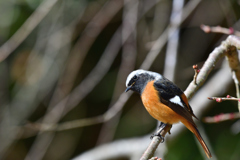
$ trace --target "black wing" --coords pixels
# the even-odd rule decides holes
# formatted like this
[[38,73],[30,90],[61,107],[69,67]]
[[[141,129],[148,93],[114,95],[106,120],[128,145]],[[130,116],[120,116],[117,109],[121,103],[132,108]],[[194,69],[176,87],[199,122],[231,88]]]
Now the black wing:
[[[171,108],[174,111],[186,119],[192,124],[195,126],[196,126],[192,118],[192,116],[196,117],[195,116],[190,106],[188,107],[186,103],[183,100],[181,96],[183,94],[184,94],[182,90],[179,88],[172,82],[165,78],[163,78],[163,79],[155,81],[154,84],[155,89],[157,90],[161,98],[160,101],[164,104]],[[170,99],[176,97],[174,96],[178,96],[180,99],[183,105],[183,106],[179,104],[171,102]]]

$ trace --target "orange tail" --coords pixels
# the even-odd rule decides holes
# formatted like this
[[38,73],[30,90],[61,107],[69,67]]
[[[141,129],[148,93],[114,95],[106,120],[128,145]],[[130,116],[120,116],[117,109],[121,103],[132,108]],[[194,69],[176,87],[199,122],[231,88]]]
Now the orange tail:
[[186,126],[193,134],[194,132],[194,134],[197,138],[204,150],[206,155],[207,155],[208,158],[211,158],[212,156],[209,149],[208,148],[206,144],[200,134],[197,128],[190,123],[188,122],[183,124]]

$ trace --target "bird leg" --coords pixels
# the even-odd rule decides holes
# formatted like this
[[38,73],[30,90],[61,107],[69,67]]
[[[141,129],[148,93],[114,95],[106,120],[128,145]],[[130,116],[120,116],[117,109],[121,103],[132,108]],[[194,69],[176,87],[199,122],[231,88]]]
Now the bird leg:
[[161,134],[161,133],[166,126],[170,126],[170,129],[168,131],[169,135],[170,133],[171,135],[170,130],[172,126],[171,124],[166,124],[162,122],[160,122],[159,127],[158,125],[157,130],[150,138],[151,140],[154,136],[158,136],[162,139],[161,143],[165,142],[164,141],[164,138]]

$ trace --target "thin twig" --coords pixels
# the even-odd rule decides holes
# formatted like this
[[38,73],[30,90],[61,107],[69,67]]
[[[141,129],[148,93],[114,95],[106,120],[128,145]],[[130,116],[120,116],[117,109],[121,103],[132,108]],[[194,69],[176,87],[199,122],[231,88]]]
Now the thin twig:
[[[113,36],[105,50],[100,59],[96,65],[93,69],[79,85],[67,96],[54,106],[50,112],[48,112],[46,116],[47,116],[50,123],[52,123],[51,121],[57,122],[61,117],[65,115],[71,110],[84,98],[89,94],[98,83],[104,76],[110,68],[120,49],[122,44],[121,39],[121,27],[119,27]],[[52,115],[56,115],[58,117],[53,119]],[[68,107],[65,107],[67,103]],[[128,36],[131,34],[130,32]]]
[[[106,73],[107,69],[102,70],[102,66],[101,68],[99,68],[100,64],[104,63],[103,66],[107,65],[108,68],[109,66],[109,60],[107,64],[105,64],[107,55],[102,56],[103,61],[100,60],[93,71],[85,79],[85,80],[87,84],[83,83],[83,82],[73,90],[73,92],[57,104],[47,115],[46,120],[42,123],[44,124],[49,123],[49,125],[58,121],[57,119],[52,119],[54,114],[54,116],[58,115],[59,116],[58,112],[60,111],[60,112],[64,109],[67,102],[69,101],[68,106],[63,112],[64,113],[59,115],[62,116],[69,112],[79,101],[81,101],[83,95],[85,96],[88,91],[89,93],[93,86],[89,87],[87,92],[86,89],[85,89],[87,85],[88,87],[88,83],[95,83],[96,79],[99,80],[100,79],[98,78],[103,76],[102,72]],[[101,123],[106,121],[110,119],[116,115],[122,108],[132,93],[123,93],[112,107],[106,112],[101,116],[105,117],[103,121],[99,121],[95,123]],[[151,58],[145,59],[141,66],[144,66],[146,63],[148,67],[149,66],[153,63],[153,59],[152,58],[158,55],[159,51],[159,50],[165,43],[167,41],[162,39],[164,38],[163,37],[167,38],[167,36],[160,36],[159,40],[160,39],[162,40],[160,44],[155,43],[155,44],[149,53],[150,54],[152,55]],[[185,18],[189,15],[200,2],[201,1],[193,1],[188,3],[188,4],[184,9],[183,13]],[[106,52],[110,52],[112,57],[114,55],[113,52],[116,52],[116,42],[111,42],[114,44],[109,44],[109,48],[110,46],[115,49],[114,50],[106,48]],[[120,30],[116,31],[115,36],[112,38],[116,40],[116,41],[120,39]],[[82,92],[84,93],[81,97],[80,93]],[[84,126],[84,124],[79,124],[79,126]],[[95,75],[98,75],[97,79]],[[158,50],[154,49],[158,48]],[[60,119],[60,117],[57,118]],[[89,82],[86,81],[88,80]]]
[[[120,95],[124,89],[125,85],[125,77],[134,69],[137,52],[136,47],[137,46],[136,41],[136,29],[138,13],[138,7],[134,7],[140,2],[136,1],[128,0],[124,0],[123,17],[123,21],[122,36],[123,38],[122,59],[117,77],[117,78],[111,102],[108,108],[112,107],[113,104]],[[103,125],[100,132],[97,144],[99,145],[101,143],[105,143],[112,140],[113,138],[121,116],[121,110],[112,120],[105,123]],[[125,43],[125,36],[129,36],[129,32],[131,32],[130,36],[127,39]]]
[[207,117],[203,118],[203,121],[207,123],[216,123],[226,121],[228,120],[232,120],[240,118],[240,113],[238,112],[234,113],[231,113],[221,114],[211,117]]
[[[76,78],[87,54],[90,48],[95,41],[98,36],[101,32],[115,15],[119,12],[123,5],[122,1],[111,0],[111,1],[106,2],[106,3],[96,14],[81,33],[81,36],[75,44],[71,50],[71,52],[68,59],[66,68],[59,82],[58,86],[60,86],[57,90],[56,88],[56,93],[60,92],[63,95],[60,97],[55,97],[55,95],[54,95],[52,99],[53,103],[50,103],[50,106],[52,106],[68,95],[72,88],[74,84]],[[87,7],[92,8],[89,12],[94,12],[93,10],[97,8],[91,6],[98,6],[95,4],[100,2],[96,2]],[[69,85],[64,85],[67,84]]]
[[[169,25],[162,34],[155,42],[153,46],[140,67],[141,68],[147,70],[148,70],[158,55],[160,51],[166,43],[168,39],[168,33],[171,26]],[[200,0],[196,0],[188,3],[184,8],[182,12],[182,17],[180,22],[178,26],[177,24],[176,27],[180,27],[179,26],[192,12],[197,6],[200,2]],[[178,18],[179,14],[178,16],[177,14],[175,18]],[[176,31],[176,30],[177,29],[173,30]],[[172,33],[174,33],[173,31]]]
[[[29,123],[25,125],[25,129],[29,129],[34,131],[28,135],[25,135],[24,138],[26,138],[35,135],[36,133],[35,131],[39,132],[39,131],[43,132],[50,131],[60,131],[72,129],[81,127],[88,126],[101,123],[106,122],[113,118],[122,108],[122,104],[125,104],[128,99],[132,94],[132,93],[128,92],[130,93],[122,93],[116,103],[106,112],[102,115],[94,117],[76,120],[64,122],[59,124],[51,123],[53,124],[47,123]],[[25,130],[21,131],[24,132],[24,131]]]
[[198,65],[193,65],[193,68],[195,72],[193,80],[195,84],[196,86],[197,84],[197,79],[198,73],[201,71],[198,69]]
[[[239,86],[239,82],[236,76],[236,71],[232,71],[232,77],[234,81],[236,90],[236,95],[239,100],[240,97]],[[240,101],[238,101],[238,109],[240,113]]]
[[235,48],[240,48],[240,40],[238,37],[230,35],[226,40],[222,42],[222,44],[218,47],[217,47],[210,53],[209,57],[203,66],[197,77],[197,81],[196,79],[198,85],[196,86],[193,80],[188,87],[186,91],[185,90],[185,94],[189,100],[198,89],[204,83],[212,69],[215,67],[217,61],[226,54],[232,53],[232,50],[228,48],[233,48],[231,47],[235,46]]
[[231,28],[226,28],[219,26],[211,27],[213,26],[203,25],[203,24],[200,26],[202,30],[206,33],[212,33],[210,32],[215,33],[220,33],[229,35],[233,35],[240,36],[240,32],[239,31],[235,31],[234,29],[230,27]]
[[[85,96],[92,91],[92,90],[104,76],[107,72],[113,62],[113,61],[121,47],[122,43],[126,41],[128,37],[126,36],[121,42],[121,31],[122,26],[120,26],[115,33],[109,43],[97,64],[94,68],[82,82],[66,97],[62,100],[55,106],[53,107],[51,111],[47,113],[47,119],[50,119],[49,123],[53,123],[52,115],[58,115],[58,119],[59,119],[66,114],[76,106]],[[140,20],[144,13],[142,13],[138,20]],[[115,106],[121,98],[119,97],[118,101],[113,105]],[[153,5],[154,7],[154,3],[148,8],[149,10]],[[68,102],[68,106],[66,109],[65,106]],[[62,114],[59,114],[59,112],[62,112]],[[55,119],[54,121],[59,121]],[[129,35],[131,34],[129,31]],[[148,10],[144,11],[147,12]],[[136,4],[135,7],[137,7]],[[87,90],[85,89],[88,88]]]
[[[53,35],[45,42],[46,44],[44,46],[40,36],[36,36],[38,37],[29,59],[29,62],[26,69],[27,70],[26,77],[26,84],[21,86],[15,85],[13,90],[16,92],[11,101],[6,107],[5,111],[2,112],[1,119],[1,127],[6,128],[2,132],[1,140],[0,153],[0,160],[4,154],[4,152],[15,139],[17,135],[17,130],[13,132],[10,128],[16,129],[18,125],[24,121],[35,109],[38,105],[40,101],[44,99],[46,95],[53,86],[53,82],[55,82],[59,75],[59,72],[56,72],[57,69],[61,69],[64,65],[62,65],[64,61],[66,53],[68,53],[69,43],[71,36],[68,31],[59,33],[57,38]],[[38,34],[41,35],[48,34],[52,32],[52,30],[62,22],[58,18],[57,14],[55,18],[51,23],[46,23],[39,29]],[[36,67],[36,65],[33,60],[36,56],[36,51],[40,51],[41,49],[45,51],[41,53],[43,56],[41,59],[40,67]],[[34,73],[38,73],[39,69],[41,69],[41,74],[34,83],[29,83],[33,77]],[[65,49],[60,50],[61,46],[65,46]],[[53,64],[56,64],[56,59],[58,59],[58,66]],[[50,28],[46,33],[45,27]],[[9,105],[12,110],[13,111],[9,112]],[[54,76],[52,73],[55,71]],[[8,138],[5,138],[7,134]]]
[[0,62],[7,58],[28,36],[42,20],[49,12],[56,3],[59,0],[44,0],[39,6],[33,13],[24,23],[10,39],[1,46],[0,51]]
[[240,112],[240,101],[239,84],[238,80],[236,76],[236,72],[234,71],[232,71],[232,78],[234,81],[236,89],[236,92],[237,98],[227,95],[226,99],[225,97],[208,97],[209,100],[216,100],[216,102],[223,102],[221,101],[231,100],[238,101],[238,108]]
[[238,98],[236,98],[228,95],[225,97],[208,97],[209,100],[215,100],[217,102],[228,101],[226,100],[235,101],[239,101],[240,99]]
[[[180,32],[180,27],[182,16],[182,12],[184,5],[184,0],[174,0],[172,4],[172,12],[170,18],[170,26],[168,34],[168,40],[166,54],[165,61],[164,65],[165,63],[163,74],[166,77],[170,80],[174,82],[175,80],[175,71],[177,63],[177,59],[178,47]],[[177,15],[179,16],[176,16]]]
[[[52,110],[46,114],[45,118],[47,118],[42,122],[41,122],[43,126],[48,126],[48,130],[44,130],[45,128],[43,127],[41,131],[43,132],[46,131],[57,131],[57,130],[54,124],[55,123],[63,116],[69,112],[77,103],[77,102],[81,101],[82,97],[80,96],[79,96],[81,85],[84,92],[86,86],[81,83],[81,84],[74,89],[69,95],[52,108]],[[128,92],[130,93],[122,93],[117,100],[108,111],[103,114],[101,120],[97,120],[93,123],[92,124],[92,119],[99,119],[96,117],[89,118],[78,120],[80,121],[76,120],[80,123],[73,125],[76,127],[81,127],[90,125],[95,124],[102,123],[107,121],[116,115],[122,108],[131,95],[132,93]],[[111,54],[118,52],[118,46],[120,50],[120,48],[122,43],[118,40],[122,39],[118,37],[120,37],[121,26],[116,32],[112,39],[112,42],[109,43],[107,48],[105,52]],[[159,1],[156,1],[156,3],[151,3],[145,11],[140,15],[138,20],[150,9]],[[68,105],[68,109],[64,111],[64,114],[62,111],[65,107],[65,106],[68,101],[72,102]],[[23,136],[24,137],[32,136],[36,134],[38,132],[33,132],[29,135]],[[100,63],[104,63],[109,60],[103,58],[102,62],[98,62]],[[101,77],[104,76],[99,73],[97,75]],[[92,81],[91,77],[87,80]],[[38,123],[37,122],[37,126],[42,126]],[[115,43],[119,42],[119,45],[115,44]],[[125,41],[127,37],[122,41],[126,42]],[[100,70],[103,68],[94,67],[100,69]],[[74,96],[74,100],[68,100],[71,99],[69,98],[73,99]],[[104,57],[108,57],[106,54]],[[55,117],[56,115],[59,117]],[[23,131],[21,130],[21,132],[25,132]],[[97,84],[96,82],[94,85]],[[71,123],[70,121],[69,124]]]
[[[58,69],[62,70],[65,66],[63,65],[67,56],[70,52],[70,44],[72,36],[74,30],[72,29],[66,33],[62,33],[59,38],[54,39],[50,38],[48,42],[46,53],[51,54],[51,58],[46,55],[45,61],[50,61],[56,62],[56,58],[59,62],[57,63],[62,67],[58,67]],[[42,134],[40,132],[38,136],[37,136],[28,153],[25,158],[26,160],[31,159],[36,159],[34,160],[42,159],[46,152],[51,141],[52,141],[53,137],[47,136],[45,136],[50,134],[52,133]],[[43,67],[49,67],[51,68],[46,71],[50,72],[44,77],[48,79],[50,78],[49,74],[51,74],[54,72],[50,69],[54,69],[52,65],[48,65]],[[84,14],[82,14],[86,5],[83,2],[80,11],[83,11],[77,14],[80,16]],[[42,81],[42,86],[47,87],[46,85],[46,81]],[[62,7],[66,7],[67,6],[63,3],[60,8]],[[60,42],[62,41],[68,44],[68,46]],[[44,139],[40,139],[42,138],[41,136],[46,137],[44,136],[48,137]],[[64,21],[57,21],[60,22],[64,25]],[[59,78],[59,72],[58,73],[56,78]],[[61,13],[56,15],[60,17]],[[53,31],[55,27],[58,28],[53,25]],[[53,82],[57,81],[54,78]],[[56,56],[59,56],[62,55],[61,58]],[[53,85],[56,83],[50,83]],[[45,97],[47,95],[41,95]],[[75,25],[71,26],[74,27],[74,26]],[[61,47],[64,46],[64,48]]]
[[[199,75],[197,79],[198,84],[203,84],[205,81],[207,77],[217,62],[223,55],[226,52],[231,50],[228,50],[228,46],[232,45],[236,45],[237,48],[240,48],[240,41],[238,41],[238,38],[234,36],[229,36],[226,41],[223,42],[219,47],[215,48],[213,52],[211,53],[210,54],[207,60],[199,73]],[[131,93],[127,94],[128,93],[123,93],[119,98],[117,102],[103,115],[104,119],[101,121],[95,122],[97,123],[101,123],[106,121],[110,119],[118,113],[119,109],[120,111],[122,107],[128,99],[130,97]],[[185,91],[185,95],[190,99],[195,92],[199,89],[199,85],[196,86],[194,83],[195,82],[191,82],[188,87]],[[85,126],[85,124],[79,124],[76,126]],[[84,118],[83,121],[85,121]],[[89,119],[90,121],[92,120],[90,119]]]

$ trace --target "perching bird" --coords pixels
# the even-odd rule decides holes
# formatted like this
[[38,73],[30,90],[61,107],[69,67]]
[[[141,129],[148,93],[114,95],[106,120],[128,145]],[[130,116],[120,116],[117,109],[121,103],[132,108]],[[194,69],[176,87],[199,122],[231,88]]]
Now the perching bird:
[[[127,78],[126,83],[126,88],[127,86],[126,92],[130,90],[134,91],[140,94],[143,104],[151,116],[159,121],[163,122],[162,123],[171,125],[175,123],[181,122],[195,135],[202,146],[208,158],[211,158],[212,156],[206,144],[200,134],[195,123],[194,122],[192,117],[198,118],[194,114],[192,109],[188,102],[188,100],[182,90],[175,85],[175,84],[164,77],[162,75],[155,72],[147,71],[139,69],[130,73]],[[159,134],[161,131],[156,132]]]

